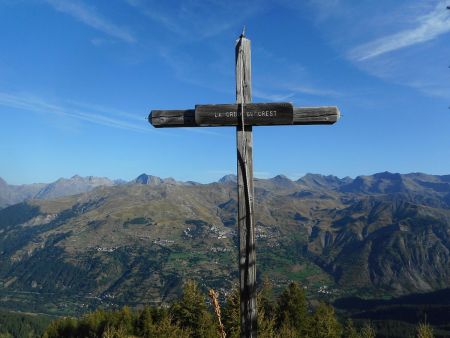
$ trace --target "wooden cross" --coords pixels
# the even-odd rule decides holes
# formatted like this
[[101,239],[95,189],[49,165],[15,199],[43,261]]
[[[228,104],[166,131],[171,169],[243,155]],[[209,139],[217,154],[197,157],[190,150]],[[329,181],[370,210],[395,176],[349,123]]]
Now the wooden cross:
[[195,109],[183,110],[153,110],[148,117],[150,123],[156,128],[173,127],[191,127],[236,126],[237,150],[238,207],[239,251],[240,296],[241,337],[254,338],[257,334],[256,277],[255,232],[254,212],[253,163],[252,149],[253,145],[252,126],[286,125],[333,124],[339,119],[340,114],[337,107],[310,107],[294,108],[291,103],[252,103],[251,68],[251,56],[250,41],[242,34],[237,42],[235,49],[236,79],[236,104],[224,104],[196,105]]

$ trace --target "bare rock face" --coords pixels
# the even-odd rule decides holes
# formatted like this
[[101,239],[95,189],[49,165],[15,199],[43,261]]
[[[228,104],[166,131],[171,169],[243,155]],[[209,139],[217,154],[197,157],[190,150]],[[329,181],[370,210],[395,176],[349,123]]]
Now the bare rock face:
[[148,185],[159,185],[163,183],[163,180],[160,178],[155,176],[149,175],[145,174],[142,174],[135,179],[134,183]]
[[107,178],[89,176],[87,177],[83,177],[76,175],[69,179],[61,178],[54,182],[48,185],[37,193],[33,198],[40,199],[51,199],[66,196],[74,195],[87,192],[97,187],[102,186],[113,186],[115,183]]

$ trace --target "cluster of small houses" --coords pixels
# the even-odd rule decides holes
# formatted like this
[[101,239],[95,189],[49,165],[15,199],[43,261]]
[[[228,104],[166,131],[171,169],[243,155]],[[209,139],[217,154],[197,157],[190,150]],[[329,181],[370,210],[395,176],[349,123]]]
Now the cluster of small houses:
[[[210,236],[220,240],[221,239],[232,238],[238,235],[234,229],[228,229],[224,230],[214,225],[211,225],[208,230]],[[265,240],[277,237],[278,234],[270,228],[256,227],[256,238],[261,240]],[[169,246],[175,243],[175,240],[157,238],[152,240],[152,243],[157,245],[164,246]],[[185,238],[194,238],[196,229],[194,228],[188,227],[182,231]],[[105,252],[109,253],[113,252],[119,248],[117,247],[104,247],[100,246],[95,248],[98,252]],[[230,250],[228,249],[218,247],[212,247],[210,250],[213,252],[225,252]],[[266,244],[271,247],[279,246],[279,243],[275,242],[270,242]],[[138,237],[143,240],[151,239],[151,236],[141,235]]]
[[316,292],[319,293],[326,294],[330,294],[334,293],[332,289],[331,289],[326,285],[322,285],[324,286],[320,286],[318,291]]
[[[229,237],[232,237],[236,235],[236,233],[234,230],[230,230],[226,231],[219,229],[217,226],[211,225],[208,230],[210,234],[211,235],[212,235],[218,239],[225,239]],[[185,238],[194,238],[195,236],[194,234],[196,230],[190,227],[189,227],[182,231]]]
[[118,248],[116,247],[98,247],[95,249],[99,252],[109,252],[109,253],[113,252]]
[[174,244],[176,242],[173,240],[161,239],[159,238],[154,240],[153,239],[152,243],[157,245],[166,246],[170,244]]

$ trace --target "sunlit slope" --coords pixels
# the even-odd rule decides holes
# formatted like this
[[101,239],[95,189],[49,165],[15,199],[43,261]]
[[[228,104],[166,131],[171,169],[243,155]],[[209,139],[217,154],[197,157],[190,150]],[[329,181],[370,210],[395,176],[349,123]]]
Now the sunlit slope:
[[[32,200],[0,210],[0,292],[30,292],[78,297],[80,301],[97,297],[110,303],[164,301],[178,293],[183,279],[195,278],[205,286],[229,288],[237,280],[236,193],[235,183],[229,177],[218,184],[182,184],[169,180],[144,180],[145,184],[136,182],[108,187],[100,187],[84,194],[52,200]],[[308,175],[297,181],[281,176],[268,180],[255,180],[258,278],[270,278],[275,285],[284,285],[290,280],[299,280],[314,293],[326,285],[337,295],[373,290],[394,294],[441,289],[450,285],[450,235],[449,177],[418,174],[402,175],[383,173],[371,176],[340,179],[330,176]]]

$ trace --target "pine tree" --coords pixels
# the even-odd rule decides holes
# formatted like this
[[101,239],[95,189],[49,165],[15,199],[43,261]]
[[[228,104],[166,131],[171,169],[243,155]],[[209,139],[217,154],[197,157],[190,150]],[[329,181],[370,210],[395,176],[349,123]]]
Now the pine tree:
[[240,293],[239,288],[236,284],[236,286],[232,288],[231,292],[227,295],[225,304],[222,311],[223,321],[227,335],[227,337],[232,338],[236,338],[240,337]]
[[273,291],[273,287],[270,281],[267,278],[263,280],[262,287],[258,293],[257,298],[257,304],[258,308],[262,308],[266,314],[271,316],[273,317],[277,311],[277,305],[274,296]]
[[102,338],[123,338],[128,336],[128,335],[125,329],[121,326],[118,328],[112,327],[114,326],[107,325],[104,329],[102,334],[101,337]]
[[151,309],[147,306],[141,312],[137,321],[137,328],[138,334],[142,336],[143,337],[150,337],[154,334],[155,328],[153,321]]
[[165,313],[156,324],[154,332],[149,335],[145,335],[144,338],[190,338],[191,336],[190,331],[186,329],[181,328],[172,322],[166,311]]
[[308,331],[310,336],[316,338],[340,338],[342,330],[340,325],[335,315],[334,309],[330,306],[324,303],[320,303],[315,310],[311,320]]
[[272,287],[269,281],[265,280],[261,289],[257,294],[257,303],[258,337],[265,338],[271,338],[275,336],[275,324],[276,324],[274,316],[276,312],[276,305],[273,299],[273,292]]
[[347,319],[344,326],[343,331],[343,335],[341,335],[345,338],[360,338],[360,336],[356,328],[354,327],[353,322],[351,319]]
[[304,334],[308,326],[308,313],[306,296],[304,291],[298,284],[293,282],[283,291],[278,300],[278,312],[277,327],[280,328],[284,325],[294,328],[300,336]]
[[170,311],[174,319],[182,328],[191,330],[192,333],[192,337],[198,338],[215,336],[216,332],[216,328],[211,315],[208,311],[206,306],[205,297],[200,291],[197,284],[193,281],[187,281],[183,289],[183,294],[181,299],[173,304]]
[[[276,335],[275,336],[275,337],[280,338],[298,338],[299,336],[298,332],[293,328],[286,324],[283,324],[278,330]],[[305,336],[300,336],[303,337],[307,337]]]
[[72,337],[76,337],[78,328],[78,324],[76,319],[69,317],[65,317],[67,318],[58,319],[50,323],[49,327],[46,330],[43,335],[43,338],[49,338]]
[[363,327],[360,332],[360,337],[363,338],[374,338],[376,337],[376,333],[375,329],[371,323],[366,323]]

